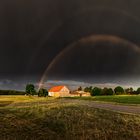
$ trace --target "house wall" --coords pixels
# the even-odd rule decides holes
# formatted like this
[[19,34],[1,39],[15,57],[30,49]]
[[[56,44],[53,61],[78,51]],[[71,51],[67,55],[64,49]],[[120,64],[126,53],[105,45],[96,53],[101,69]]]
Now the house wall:
[[90,93],[86,93],[81,95],[84,97],[92,96],[90,94]]
[[59,95],[60,93],[60,97],[70,97],[70,96],[69,92],[60,92]]
[[54,92],[49,92],[49,96],[54,96]]
[[80,96],[80,93],[82,97],[87,97],[91,96],[89,92],[81,93],[76,92],[69,94],[72,96],[70,97],[75,97]]
[[60,97],[60,93],[58,92],[49,92],[49,96],[54,97]]
[[72,96],[70,94],[70,90],[66,87],[63,88],[63,90],[62,88],[60,92],[49,92],[49,96],[56,97],[67,97]]
[[64,86],[63,90],[62,88],[61,91],[59,92],[60,96],[61,97],[69,97],[70,95],[70,90],[66,87]]
[[63,92],[68,93],[70,93],[70,90],[66,87],[64,86],[61,90],[60,92],[63,93]]

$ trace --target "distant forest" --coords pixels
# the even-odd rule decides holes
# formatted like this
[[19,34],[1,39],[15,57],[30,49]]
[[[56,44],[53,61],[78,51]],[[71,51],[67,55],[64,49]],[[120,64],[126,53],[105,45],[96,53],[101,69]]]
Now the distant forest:
[[0,95],[25,95],[25,92],[23,91],[9,90],[0,90]]

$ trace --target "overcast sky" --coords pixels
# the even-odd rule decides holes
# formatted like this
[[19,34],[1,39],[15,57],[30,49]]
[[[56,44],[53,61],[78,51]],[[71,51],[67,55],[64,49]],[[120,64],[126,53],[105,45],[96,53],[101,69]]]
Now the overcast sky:
[[[135,83],[135,77],[140,77],[140,8],[139,10],[140,0],[60,0],[1,0],[0,3],[0,78],[5,80],[8,79],[15,81],[20,78],[22,81],[37,81],[44,75],[45,70],[47,77],[58,77],[63,79],[67,79],[67,77],[93,77],[93,83],[94,81],[94,77],[101,77],[101,81],[105,77],[109,79],[117,77],[133,77]],[[96,36],[100,36],[98,40]],[[112,40],[113,37],[116,41]],[[34,77],[34,80],[30,77]]]

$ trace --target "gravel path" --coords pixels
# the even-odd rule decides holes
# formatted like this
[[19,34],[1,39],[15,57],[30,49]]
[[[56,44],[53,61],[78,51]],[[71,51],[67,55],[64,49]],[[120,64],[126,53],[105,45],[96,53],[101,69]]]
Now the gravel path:
[[86,101],[82,100],[82,102],[80,99],[80,102],[77,100],[74,101],[80,104],[87,105],[87,106],[96,108],[108,110],[120,112],[125,113],[129,113],[136,114],[140,115],[140,106],[136,106],[126,105],[119,104],[107,103],[102,102],[90,101]]

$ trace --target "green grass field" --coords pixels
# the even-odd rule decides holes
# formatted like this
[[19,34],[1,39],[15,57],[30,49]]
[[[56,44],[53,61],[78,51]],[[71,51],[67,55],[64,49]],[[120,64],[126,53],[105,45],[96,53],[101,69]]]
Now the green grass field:
[[118,95],[114,96],[101,96],[87,97],[70,97],[70,99],[74,99],[87,100],[97,101],[112,102],[116,103],[131,104],[138,104],[136,105],[140,104],[140,95],[131,95],[133,96],[127,95]]
[[74,100],[69,100],[62,98],[63,99],[45,98],[32,97],[20,96],[0,96],[0,140],[60,140],[91,140],[140,140],[140,116],[125,114],[97,109],[82,105],[80,102],[71,102]]

